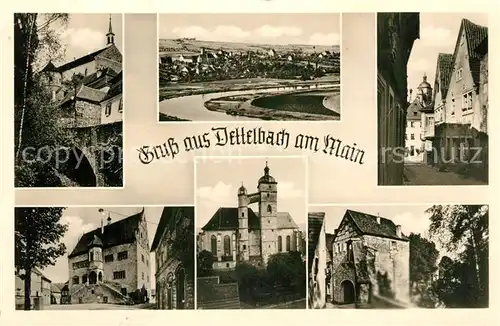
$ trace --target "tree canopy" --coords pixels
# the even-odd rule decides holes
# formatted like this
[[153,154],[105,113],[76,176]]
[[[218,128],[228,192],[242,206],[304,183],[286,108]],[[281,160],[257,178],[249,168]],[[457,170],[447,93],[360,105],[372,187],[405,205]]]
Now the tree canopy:
[[62,207],[17,207],[15,210],[15,267],[18,272],[23,271],[25,274],[25,309],[29,311],[31,303],[31,271],[35,268],[42,269],[50,265],[55,265],[57,259],[66,253],[66,245],[60,241],[69,227],[60,223],[60,219],[64,210]]

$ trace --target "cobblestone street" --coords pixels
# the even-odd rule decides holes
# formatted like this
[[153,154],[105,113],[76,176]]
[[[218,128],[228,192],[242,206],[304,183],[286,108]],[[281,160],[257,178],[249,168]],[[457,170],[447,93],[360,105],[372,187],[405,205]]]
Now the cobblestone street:
[[472,178],[470,178],[452,171],[444,172],[440,172],[438,168],[423,164],[405,164],[404,168],[405,178],[405,185],[486,185],[486,182]]

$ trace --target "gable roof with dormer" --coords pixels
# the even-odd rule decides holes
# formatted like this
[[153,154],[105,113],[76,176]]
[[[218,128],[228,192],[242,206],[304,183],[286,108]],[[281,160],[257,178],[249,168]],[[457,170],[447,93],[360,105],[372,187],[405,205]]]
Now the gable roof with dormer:
[[460,47],[462,34],[465,33],[465,39],[467,47],[468,60],[469,66],[471,72],[474,86],[479,84],[480,68],[480,64],[481,60],[484,55],[481,50],[480,46],[484,40],[488,38],[488,27],[482,26],[474,23],[464,18],[462,20],[456,43],[455,48],[453,55],[453,63],[455,63],[457,58],[459,49]]
[[136,233],[140,226],[140,224],[144,215],[144,208],[142,211],[123,219],[117,221],[108,225],[104,226],[104,233],[101,232],[101,227],[95,229],[82,235],[72,252],[68,255],[68,259],[88,252],[90,244],[91,244],[96,236],[101,240],[103,248],[110,248],[118,245],[134,243],[136,240]]
[[419,101],[418,97],[412,101],[407,109],[407,120],[410,121],[416,121],[421,119],[421,111],[423,107],[420,100]]

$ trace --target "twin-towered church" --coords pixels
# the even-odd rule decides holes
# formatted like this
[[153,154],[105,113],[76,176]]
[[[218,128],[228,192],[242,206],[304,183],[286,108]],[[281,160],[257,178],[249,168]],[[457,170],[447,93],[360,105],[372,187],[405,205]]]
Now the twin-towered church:
[[[238,207],[222,207],[218,209],[209,221],[202,229],[199,237],[200,251],[206,250],[212,253],[215,259],[213,269],[234,269],[239,262],[247,262],[260,267],[266,266],[270,256],[277,253],[293,251],[299,251],[300,235],[299,229],[289,212],[278,212],[278,183],[270,174],[270,169],[266,162],[263,175],[258,179],[257,192],[249,193],[243,185],[238,189],[237,197]],[[256,213],[249,205],[257,204],[258,211]]]

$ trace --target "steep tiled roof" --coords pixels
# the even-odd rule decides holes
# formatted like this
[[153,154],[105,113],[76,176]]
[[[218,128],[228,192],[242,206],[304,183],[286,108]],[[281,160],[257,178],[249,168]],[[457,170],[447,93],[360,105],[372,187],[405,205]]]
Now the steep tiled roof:
[[92,62],[98,54],[99,54],[107,49],[107,47],[100,49],[81,57],[67,63],[61,66],[57,67],[58,72],[63,72],[74,68],[89,62]]
[[94,236],[93,240],[89,243],[89,247],[94,247],[92,246],[98,247],[102,247],[103,245],[102,241],[95,233]]
[[122,94],[122,72],[120,72],[110,81],[111,85],[107,93],[103,99],[103,101],[111,98],[116,96],[120,94]]
[[384,218],[380,217],[380,223],[376,222],[379,217],[372,215],[368,214],[351,210],[347,210],[345,215],[351,218],[360,231],[364,234],[377,236],[395,239],[402,240],[407,240],[409,239],[403,235],[400,239],[396,234],[396,225],[391,220]]
[[288,212],[278,212],[277,224],[277,228],[280,229],[298,229],[297,225]]
[[[445,53],[439,53],[437,61],[437,69],[436,73],[439,72],[440,79],[439,84],[441,95],[443,99],[445,98],[449,87],[451,76],[453,68],[453,54]],[[439,90],[434,90],[437,91]]]
[[420,100],[417,99],[419,98],[415,98],[412,102],[407,109],[407,120],[413,120],[413,121],[422,119],[421,118],[421,112],[422,106]]
[[488,29],[487,27],[475,24],[470,21],[466,19],[462,19],[462,20],[456,43],[455,50],[453,56],[453,62],[455,62],[458,54],[458,50],[461,42],[461,38],[462,32],[465,32],[467,47],[469,64],[474,84],[477,85],[479,84],[480,67],[480,61],[484,54],[476,51],[478,47],[484,40],[488,35]]
[[89,75],[84,77],[80,82],[84,85],[95,89],[99,89],[108,85],[112,84],[112,82],[111,82],[117,74],[115,71],[109,68],[104,68],[106,69],[99,70]]
[[57,71],[57,69],[53,63],[51,62],[53,61],[49,61],[45,67],[40,71],[43,72],[53,72]]
[[164,207],[160,220],[157,227],[151,248],[151,252],[155,251],[160,241],[162,236],[167,228],[174,227],[175,217],[177,213],[181,213],[186,217],[192,217],[194,220],[194,207],[190,206],[180,206],[178,207]]
[[[107,94],[99,90],[88,87],[84,85],[80,85],[80,86],[76,94],[76,98],[81,100],[90,101],[88,102],[98,103],[102,101],[106,95]],[[63,105],[67,102],[71,100],[75,96],[74,93],[70,90],[59,104],[59,107]]]
[[[205,231],[226,230],[234,230],[238,229],[238,208],[228,207],[220,207],[206,225],[201,229]],[[260,223],[259,219],[252,209],[248,207],[248,225],[249,229],[260,229]]]
[[114,44],[102,48],[91,53],[74,60],[63,65],[59,67],[57,67],[57,71],[62,72],[66,71],[87,63],[94,61],[97,56],[112,60],[118,62],[122,63],[122,56],[121,54]]
[[96,234],[102,241],[104,249],[107,248],[123,244],[127,244],[135,242],[136,238],[136,232],[139,226],[144,213],[144,209],[141,212],[105,226],[104,229],[104,234],[101,233],[101,229],[100,227],[92,231],[85,233],[79,240],[76,246],[68,257],[69,258],[83,254],[87,252],[90,244]]
[[122,56],[120,52],[114,44],[111,45],[105,48],[105,50],[97,54],[96,57],[99,57],[108,59],[117,62],[122,63]]
[[308,215],[308,227],[307,225],[308,233],[308,262],[310,271],[314,257],[314,253],[318,242],[321,229],[324,221],[325,213],[321,212],[309,212]]

